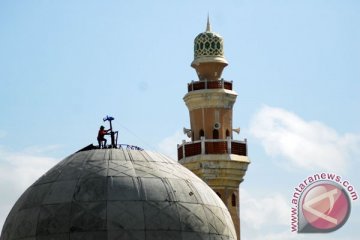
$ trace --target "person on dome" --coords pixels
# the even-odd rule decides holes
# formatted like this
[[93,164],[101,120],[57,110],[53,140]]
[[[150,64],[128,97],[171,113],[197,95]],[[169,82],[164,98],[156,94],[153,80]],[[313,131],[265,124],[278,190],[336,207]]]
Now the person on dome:
[[109,129],[107,130],[106,131],[104,126],[100,126],[100,128],[98,132],[97,141],[98,139],[99,148],[105,148],[106,146],[107,140],[105,139],[105,135],[111,135],[108,132],[111,130]]

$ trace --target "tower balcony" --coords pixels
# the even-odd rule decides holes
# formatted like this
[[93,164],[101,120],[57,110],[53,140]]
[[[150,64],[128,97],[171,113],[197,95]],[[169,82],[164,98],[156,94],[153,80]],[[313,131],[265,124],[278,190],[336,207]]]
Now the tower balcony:
[[210,89],[222,89],[233,90],[232,86],[233,82],[231,81],[226,81],[223,79],[215,81],[207,81],[209,80],[201,81],[193,81],[190,83],[188,83],[188,92],[199,90]]
[[247,140],[241,141],[233,140],[229,137],[226,139],[207,139],[203,138],[200,140],[191,142],[187,142],[183,141],[182,145],[178,145],[177,154],[178,152],[178,160],[188,157],[199,155],[214,154],[233,154],[243,156],[247,156]]

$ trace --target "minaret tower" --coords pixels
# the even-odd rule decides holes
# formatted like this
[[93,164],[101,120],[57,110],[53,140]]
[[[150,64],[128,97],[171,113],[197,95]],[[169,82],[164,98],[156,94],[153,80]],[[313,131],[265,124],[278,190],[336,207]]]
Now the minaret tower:
[[246,139],[243,141],[233,140],[233,133],[234,131],[239,133],[240,129],[233,129],[232,123],[233,107],[236,100],[237,94],[233,89],[233,85],[232,81],[227,81],[221,78],[223,70],[228,64],[224,56],[223,45],[223,38],[211,30],[210,22],[208,18],[205,32],[199,34],[194,41],[194,59],[191,65],[196,71],[199,79],[188,84],[188,93],[184,96],[184,100],[189,111],[191,129],[184,128],[184,132],[191,138],[191,142],[184,142],[178,146],[178,159],[180,163],[192,171],[209,185],[218,195],[223,201],[228,208],[234,223],[238,239],[240,239],[239,196],[239,185],[242,181],[250,162],[247,156],[247,146]]

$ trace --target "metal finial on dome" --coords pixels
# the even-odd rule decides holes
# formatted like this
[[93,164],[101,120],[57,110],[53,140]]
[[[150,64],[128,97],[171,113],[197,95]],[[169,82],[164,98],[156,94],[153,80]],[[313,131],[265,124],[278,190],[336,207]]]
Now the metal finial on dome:
[[207,19],[207,23],[206,32],[211,32],[211,27],[210,22],[209,15],[208,13]]

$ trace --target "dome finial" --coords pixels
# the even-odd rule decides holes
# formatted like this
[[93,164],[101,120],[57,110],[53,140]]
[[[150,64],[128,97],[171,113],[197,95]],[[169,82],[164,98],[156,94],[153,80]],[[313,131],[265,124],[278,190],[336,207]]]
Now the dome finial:
[[208,12],[207,21],[206,32],[211,32],[211,28],[209,16],[209,14]]

